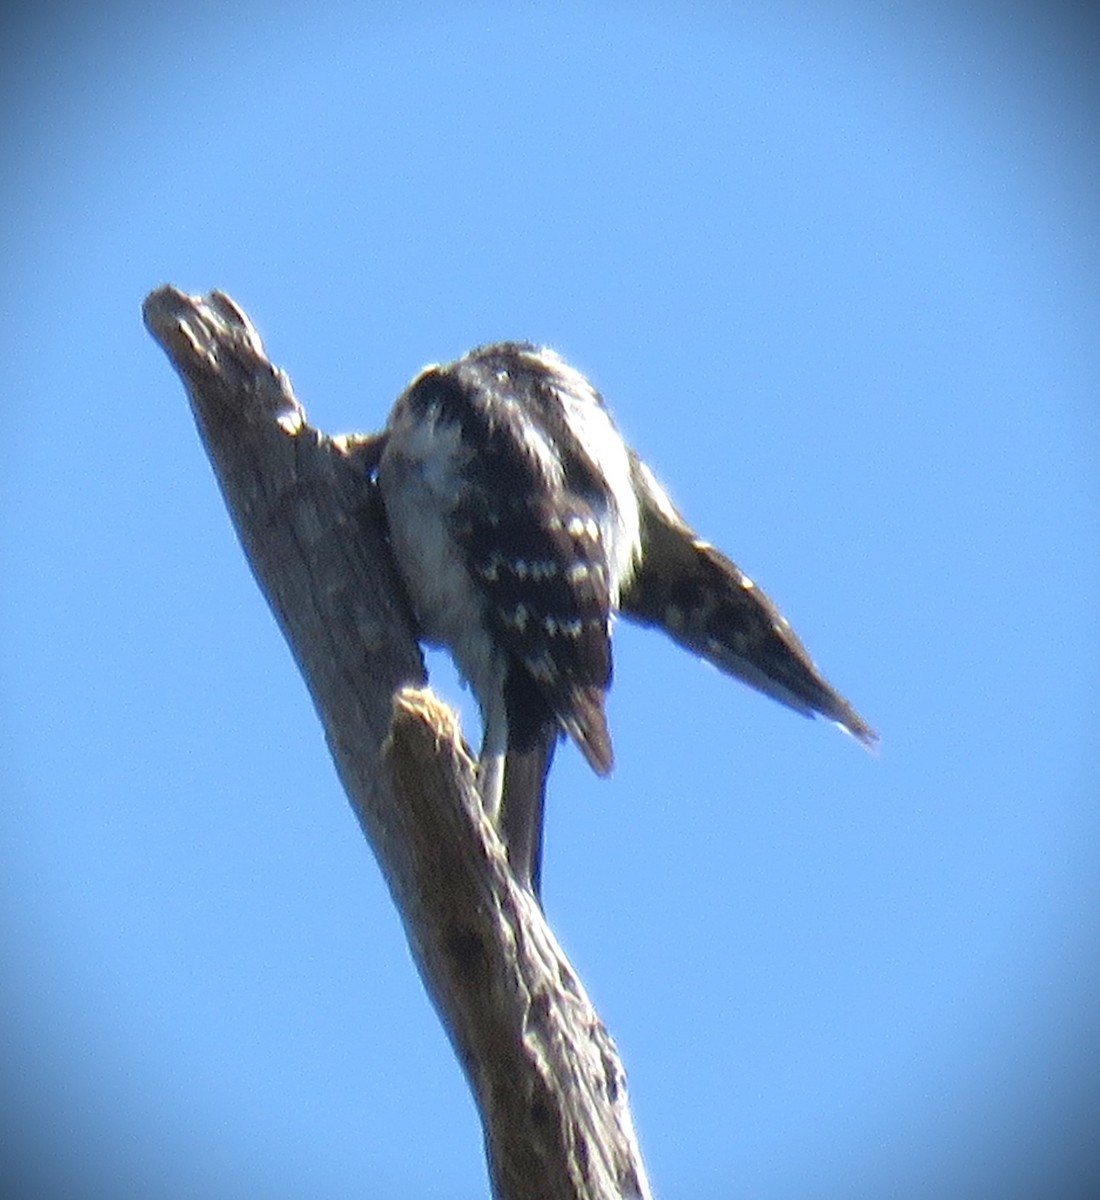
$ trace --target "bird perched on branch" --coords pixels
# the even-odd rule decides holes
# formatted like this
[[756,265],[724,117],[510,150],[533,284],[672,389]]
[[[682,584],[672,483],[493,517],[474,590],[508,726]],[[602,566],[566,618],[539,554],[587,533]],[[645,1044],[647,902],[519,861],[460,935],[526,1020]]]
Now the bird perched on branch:
[[501,343],[478,348],[453,363],[425,368],[399,397],[389,418],[377,472],[393,553],[423,639],[448,648],[479,701],[484,727],[477,779],[486,811],[499,827],[516,877],[538,893],[545,780],[556,743],[565,732],[600,776],[609,773],[614,757],[604,707],[612,676],[611,628],[615,613],[661,629],[684,647],[804,715],[822,714],[871,747],[877,736],[845,700],[826,683],[782,615],[746,575],[687,525],[653,475],[621,438],[598,391],[553,351],[525,343]]

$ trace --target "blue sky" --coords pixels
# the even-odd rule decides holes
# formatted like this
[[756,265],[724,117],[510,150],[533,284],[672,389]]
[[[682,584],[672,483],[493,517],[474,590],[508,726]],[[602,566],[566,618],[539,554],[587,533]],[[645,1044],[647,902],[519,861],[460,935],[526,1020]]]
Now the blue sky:
[[[705,668],[653,633],[619,625],[610,715],[619,765],[605,782],[564,749],[552,777],[544,893],[549,916],[624,1054],[641,1143],[658,1196],[768,1200],[963,1200],[1089,1196],[1100,1073],[1098,1042],[1100,603],[1100,119],[1097,20],[1069,5],[793,3],[218,5],[40,6],[0,28],[0,358],[5,436],[0,607],[0,922],[4,1168],[31,1197],[439,1198],[487,1195],[480,1131],[464,1081],[421,989],[379,873],[340,791],[304,688],[239,551],[176,378],[140,323],[141,298],[158,283],[229,291],[250,313],[319,428],[378,429],[397,393],[421,366],[502,337],[550,343],[591,376],[689,518],[779,602],[826,673],[883,735],[878,758]],[[477,724],[454,673],[435,656],[432,680]]]

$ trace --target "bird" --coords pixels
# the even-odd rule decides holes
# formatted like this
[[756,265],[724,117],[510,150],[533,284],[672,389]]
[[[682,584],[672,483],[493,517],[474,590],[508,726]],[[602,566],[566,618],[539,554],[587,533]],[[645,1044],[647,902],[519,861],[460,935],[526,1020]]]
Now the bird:
[[612,626],[618,615],[662,631],[697,656],[804,715],[822,715],[873,749],[877,734],[825,680],[784,617],[752,579],[689,526],[649,467],[623,439],[603,398],[590,381],[550,348],[526,342],[499,342],[478,347],[452,362],[424,367],[397,399],[383,433],[375,474],[393,557],[422,641],[447,648],[477,699],[482,719],[482,742],[475,772],[485,812],[501,834],[516,881],[540,898],[544,794],[555,747],[566,735],[598,776],[609,775],[614,761],[605,703],[612,680]]

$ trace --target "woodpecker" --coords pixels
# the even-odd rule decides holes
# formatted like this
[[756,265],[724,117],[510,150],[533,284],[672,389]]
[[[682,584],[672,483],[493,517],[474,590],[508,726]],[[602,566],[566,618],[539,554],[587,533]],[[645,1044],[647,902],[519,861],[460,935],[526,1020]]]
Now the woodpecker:
[[614,763],[604,704],[612,677],[611,631],[616,614],[662,629],[684,647],[804,715],[822,714],[871,747],[876,734],[825,681],[779,611],[734,563],[693,533],[650,470],[622,439],[598,390],[552,350],[527,343],[506,342],[477,348],[451,364],[427,366],[398,398],[387,423],[376,472],[393,554],[423,640],[447,647],[478,700],[484,726],[477,780],[487,815],[498,825],[517,879],[539,894],[544,786],[556,743],[568,734],[597,774],[606,776]]

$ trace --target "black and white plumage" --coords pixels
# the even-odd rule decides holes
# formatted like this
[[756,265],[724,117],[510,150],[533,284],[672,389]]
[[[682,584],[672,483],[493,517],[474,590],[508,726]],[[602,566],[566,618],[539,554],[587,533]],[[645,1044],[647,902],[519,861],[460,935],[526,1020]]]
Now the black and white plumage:
[[611,680],[610,622],[640,554],[639,514],[629,453],[592,385],[550,351],[523,344],[500,344],[475,351],[450,365],[425,368],[398,400],[390,417],[378,477],[394,554],[424,639],[448,647],[479,700],[484,728],[478,778],[487,812],[500,825],[516,874],[538,887],[543,782],[560,730],[568,733],[597,773],[606,775],[613,764],[603,702]]
[[823,714],[869,745],[875,735],[821,676],[779,612],[736,566],[692,532],[651,473],[623,441],[596,389],[552,351],[521,342],[485,346],[448,365],[425,368],[398,399],[387,426],[377,475],[394,555],[424,640],[448,647],[480,703],[484,728],[478,780],[488,815],[499,824],[516,876],[538,890],[544,783],[557,739],[565,731],[598,774],[608,774],[614,758],[603,705],[612,675],[611,627],[615,612],[663,629],[684,646],[799,711]]

